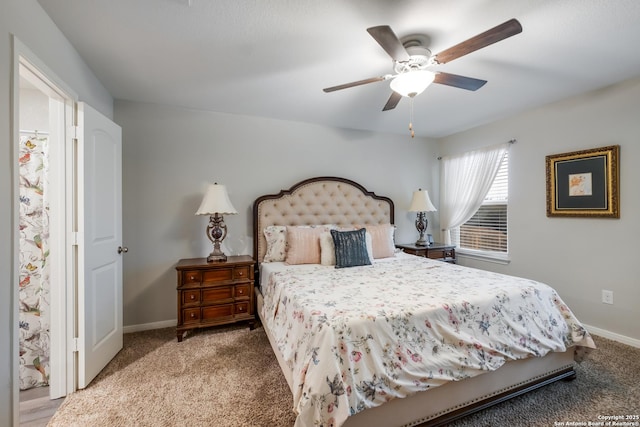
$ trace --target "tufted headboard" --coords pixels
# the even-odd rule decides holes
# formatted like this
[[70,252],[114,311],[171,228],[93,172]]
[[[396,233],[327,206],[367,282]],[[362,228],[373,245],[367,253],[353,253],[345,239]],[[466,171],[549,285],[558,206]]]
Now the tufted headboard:
[[376,195],[372,192],[367,191],[362,185],[348,179],[335,177],[318,177],[305,180],[294,185],[288,190],[281,190],[278,194],[266,195],[257,198],[253,205],[254,228],[254,259],[261,263],[266,251],[266,241],[263,231],[266,226],[275,225],[288,226],[295,225],[311,225],[334,224],[343,227],[356,225],[394,223],[394,204],[390,198]]

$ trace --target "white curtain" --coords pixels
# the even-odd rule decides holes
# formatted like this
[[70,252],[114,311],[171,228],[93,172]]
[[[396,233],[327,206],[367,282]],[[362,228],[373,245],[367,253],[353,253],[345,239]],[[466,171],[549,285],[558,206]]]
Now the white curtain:
[[440,199],[440,222],[445,244],[451,244],[451,230],[460,226],[470,219],[475,214],[482,204],[495,178],[501,163],[509,147],[509,142],[452,156],[441,158]]

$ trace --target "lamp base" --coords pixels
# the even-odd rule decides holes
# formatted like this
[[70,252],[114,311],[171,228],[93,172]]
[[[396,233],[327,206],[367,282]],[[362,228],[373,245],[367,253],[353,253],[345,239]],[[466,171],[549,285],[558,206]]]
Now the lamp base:
[[207,262],[209,263],[216,262],[225,262],[227,261],[227,257],[224,253],[218,254],[211,253],[207,258]]
[[227,235],[227,229],[226,224],[224,224],[222,215],[216,213],[210,216],[210,221],[206,230],[207,236],[214,246],[213,250],[207,258],[207,263],[216,262],[223,262],[227,261],[227,257],[221,249],[221,243]]
[[429,242],[424,238],[422,237],[415,242],[415,246],[429,246]]
[[428,223],[425,212],[418,212],[415,223],[417,231],[419,232],[419,239],[415,243],[416,246],[428,246],[429,244],[428,240],[425,237],[425,232],[427,228]]

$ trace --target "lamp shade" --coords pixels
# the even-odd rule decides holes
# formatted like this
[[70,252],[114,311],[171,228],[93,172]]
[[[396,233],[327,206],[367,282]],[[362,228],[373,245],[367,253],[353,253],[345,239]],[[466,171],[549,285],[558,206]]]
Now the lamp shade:
[[393,79],[390,84],[391,89],[401,95],[407,97],[412,97],[420,94],[435,80],[435,73],[425,70],[415,70],[402,73]]
[[432,203],[426,190],[418,189],[420,190],[414,191],[410,207],[408,212],[432,212],[437,210]]
[[233,206],[230,200],[225,186],[216,183],[209,185],[209,186],[200,206],[195,215],[213,215],[216,213],[226,215],[233,214],[237,214],[236,210]]

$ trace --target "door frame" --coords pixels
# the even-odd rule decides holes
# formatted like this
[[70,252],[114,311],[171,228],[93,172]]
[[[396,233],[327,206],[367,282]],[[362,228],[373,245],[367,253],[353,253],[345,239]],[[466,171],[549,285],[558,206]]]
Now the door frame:
[[[26,46],[17,37],[13,36],[12,93],[11,97],[12,113],[11,125],[12,149],[12,181],[13,194],[19,194],[19,172],[18,168],[19,146],[19,84],[21,67],[25,67],[28,71],[41,80],[43,85],[62,99],[60,108],[54,108],[57,125],[50,129],[50,135],[55,134],[62,143],[51,153],[55,161],[63,163],[54,169],[51,179],[56,181],[56,187],[52,195],[57,208],[57,220],[52,222],[50,231],[55,239],[53,250],[58,256],[51,264],[51,277],[66,285],[51,292],[51,358],[50,373],[58,378],[50,392],[51,397],[60,397],[75,391],[75,381],[74,338],[76,320],[75,309],[75,261],[74,252],[77,247],[71,245],[71,231],[75,221],[74,214],[75,203],[74,196],[75,169],[71,166],[75,162],[74,135],[72,131],[76,124],[76,107],[78,100],[78,95]],[[19,426],[19,308],[19,292],[16,284],[19,279],[19,205],[16,196],[13,202],[12,222],[14,231],[12,235],[13,253],[11,278],[12,288],[12,339],[11,358],[13,365],[13,426]]]

